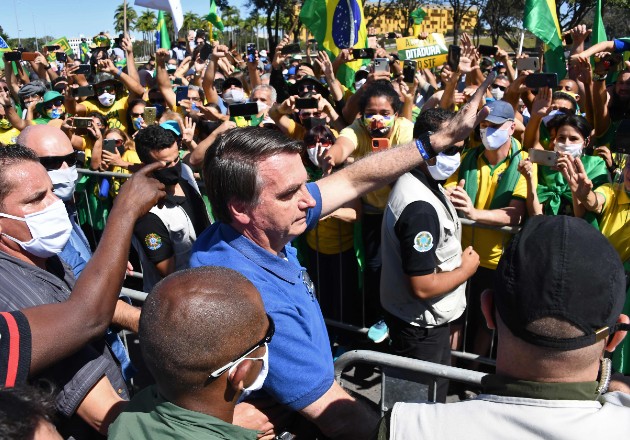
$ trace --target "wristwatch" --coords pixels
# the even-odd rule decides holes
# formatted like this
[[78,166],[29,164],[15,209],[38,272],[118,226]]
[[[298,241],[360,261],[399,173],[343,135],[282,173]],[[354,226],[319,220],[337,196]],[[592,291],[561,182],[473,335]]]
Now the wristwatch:
[[51,69],[52,67],[53,66],[49,63],[45,68],[47,70]]

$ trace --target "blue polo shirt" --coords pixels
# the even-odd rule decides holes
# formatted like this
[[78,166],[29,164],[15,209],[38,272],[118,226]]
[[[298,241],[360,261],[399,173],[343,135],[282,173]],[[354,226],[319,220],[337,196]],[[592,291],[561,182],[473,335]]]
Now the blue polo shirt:
[[[262,389],[280,403],[298,411],[319,399],[333,384],[334,374],[331,350],[327,332],[322,314],[306,271],[298,262],[295,249],[288,244],[282,251],[286,259],[265,250],[233,229],[230,225],[216,222],[202,233],[194,244],[190,262],[191,268],[210,265],[230,268],[239,272],[252,282],[261,294],[266,310],[275,322],[276,330],[269,347],[269,372]],[[317,184],[309,183],[307,189],[316,201],[316,206],[308,210],[306,220],[308,229],[315,227],[321,214],[321,195]]]

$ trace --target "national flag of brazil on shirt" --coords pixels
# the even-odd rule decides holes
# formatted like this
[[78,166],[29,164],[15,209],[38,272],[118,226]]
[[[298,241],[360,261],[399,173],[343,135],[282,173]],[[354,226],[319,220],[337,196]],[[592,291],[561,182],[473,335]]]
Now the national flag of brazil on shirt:
[[[333,61],[343,48],[367,48],[367,33],[363,11],[363,0],[305,0],[300,13],[300,19],[317,41],[320,49],[326,50]],[[357,60],[345,64],[340,67],[337,73],[338,80],[348,88],[353,88],[354,80],[354,74],[363,64],[365,60]]]
[[566,75],[566,66],[564,56],[564,49],[562,43],[562,35],[557,16],[555,0],[526,0],[523,20],[524,26],[527,29],[546,44],[545,59],[546,71],[550,72],[554,72],[558,74],[558,79],[563,79]]

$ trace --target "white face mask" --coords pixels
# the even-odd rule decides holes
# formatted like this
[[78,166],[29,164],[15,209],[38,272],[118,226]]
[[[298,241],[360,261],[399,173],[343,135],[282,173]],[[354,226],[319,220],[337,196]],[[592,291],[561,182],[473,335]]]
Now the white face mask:
[[[239,402],[243,400],[250,394],[261,389],[268,374],[269,368],[269,361],[268,356],[269,350],[268,345],[269,344],[265,343],[265,353],[262,357],[258,358],[243,358],[243,360],[248,359],[256,361],[257,360],[261,360],[263,364],[260,371],[258,375],[252,384],[244,389],[240,397],[239,398]],[[228,374],[230,375],[235,370],[238,365],[238,363],[231,367]]]
[[116,95],[105,92],[98,96],[98,98],[99,102],[104,106],[109,107],[113,105],[115,101]]
[[562,113],[561,111],[557,110],[552,110],[550,113],[542,118],[543,123],[547,126],[550,120],[554,118],[556,116]]
[[585,143],[574,144],[556,143],[554,149],[556,152],[568,154],[575,158],[581,156],[584,144]]
[[497,101],[502,99],[504,95],[505,92],[501,90],[498,88],[492,88],[491,90],[491,94],[494,99],[497,100]]
[[480,131],[482,142],[486,149],[491,150],[496,150],[498,149],[507,142],[510,136],[507,129],[500,129],[489,127],[484,129],[480,129]]
[[64,203],[60,199],[41,211],[26,215],[24,218],[18,217],[0,212],[0,216],[20,221],[24,221],[29,229],[32,237],[31,241],[23,242],[3,233],[2,235],[15,242],[25,251],[37,257],[44,258],[48,258],[58,254],[63,250],[71,234],[72,228]]
[[223,92],[223,100],[229,105],[245,102],[245,95],[243,90],[238,88],[233,88],[227,90]]
[[460,165],[460,154],[459,152],[454,155],[446,155],[440,152],[436,158],[436,165],[427,165],[429,173],[434,180],[439,181],[448,179],[454,172],[456,172]]
[[67,201],[71,200],[75,189],[75,183],[78,178],[78,174],[75,166],[66,168],[48,171],[48,174],[53,184],[53,193],[63,201]]

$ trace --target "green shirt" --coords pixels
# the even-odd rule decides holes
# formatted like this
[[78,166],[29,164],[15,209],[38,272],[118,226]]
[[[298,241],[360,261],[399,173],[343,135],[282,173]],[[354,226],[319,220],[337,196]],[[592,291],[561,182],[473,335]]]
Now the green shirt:
[[209,415],[185,409],[167,401],[158,393],[157,386],[153,385],[144,389],[134,397],[126,408],[109,428],[108,439],[135,439],[190,439],[201,440],[205,439],[214,440],[224,439],[245,440],[255,440],[257,436],[256,431],[236,426]]

